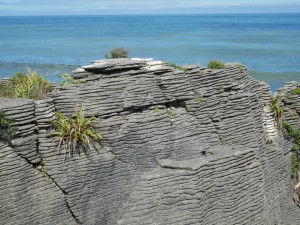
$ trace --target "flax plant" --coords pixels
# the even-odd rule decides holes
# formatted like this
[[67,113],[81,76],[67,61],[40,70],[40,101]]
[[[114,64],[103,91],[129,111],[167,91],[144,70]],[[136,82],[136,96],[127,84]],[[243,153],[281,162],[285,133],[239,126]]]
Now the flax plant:
[[40,99],[44,99],[47,97],[47,93],[51,91],[53,86],[54,85],[50,82],[46,81],[45,77],[44,77],[40,75],[35,71],[30,70],[32,69],[27,68],[27,75],[24,73],[17,73],[13,75],[6,86],[8,90],[5,97],[16,98],[27,98],[35,100]]
[[64,149],[64,163],[67,155],[71,158],[75,155],[80,156],[82,152],[86,155],[91,152],[93,145],[95,148],[95,142],[100,142],[104,137],[93,128],[98,124],[94,122],[95,116],[92,116],[88,118],[84,118],[84,110],[83,106],[81,106],[75,110],[75,115],[72,117],[65,117],[60,111],[56,112],[56,119],[52,121],[53,127],[57,130],[49,135],[51,136],[55,136],[58,143],[58,150],[60,154],[61,149]]
[[282,105],[281,106],[282,98],[283,97],[273,97],[272,95],[272,101],[269,105],[269,107],[277,124],[278,129],[279,128],[282,128],[283,122],[283,117],[284,109]]

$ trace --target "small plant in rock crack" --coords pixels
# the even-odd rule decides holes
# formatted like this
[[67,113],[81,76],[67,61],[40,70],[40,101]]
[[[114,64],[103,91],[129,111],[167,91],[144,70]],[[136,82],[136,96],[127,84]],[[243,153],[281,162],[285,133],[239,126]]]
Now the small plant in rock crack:
[[153,111],[157,113],[161,111],[160,110],[158,107],[155,107]]
[[56,112],[56,119],[52,121],[53,127],[57,130],[48,136],[55,136],[58,143],[58,150],[64,149],[64,155],[65,153],[64,162],[68,154],[71,159],[75,154],[80,156],[82,152],[86,155],[92,151],[92,146],[96,149],[95,142],[99,142],[104,139],[100,133],[95,130],[96,122],[94,122],[95,116],[92,116],[86,119],[84,115],[84,110],[83,106],[81,106],[75,110],[75,115],[72,117],[65,117],[60,111]]
[[49,182],[47,183],[51,183],[49,184],[53,183],[53,182],[52,178],[48,175],[45,167],[45,163],[43,160],[42,162],[34,166],[35,169],[40,172],[43,177]]
[[198,96],[196,99],[197,102],[199,103],[203,102],[203,97],[202,96]]
[[173,112],[171,108],[167,108],[166,112],[168,117],[170,118],[168,119],[172,119],[173,117]]
[[16,128],[11,124],[13,124],[13,120],[12,120],[5,118],[5,113],[2,111],[0,111],[0,141],[5,142],[5,143],[9,142],[13,139],[15,134],[16,134]]

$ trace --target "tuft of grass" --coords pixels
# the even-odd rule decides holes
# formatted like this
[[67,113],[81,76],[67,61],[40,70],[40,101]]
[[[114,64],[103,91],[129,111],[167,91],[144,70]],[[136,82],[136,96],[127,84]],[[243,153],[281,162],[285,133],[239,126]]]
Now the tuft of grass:
[[173,117],[173,112],[171,108],[167,108],[166,112],[169,119],[172,119]]
[[185,73],[189,72],[188,71],[188,69],[178,65],[176,63],[172,62],[168,62],[167,65],[175,69],[183,71]]
[[35,100],[41,99],[45,99],[47,97],[47,93],[51,91],[52,91],[53,83],[46,81],[46,80],[43,76],[39,75],[36,71],[32,71],[31,69],[27,68],[27,70],[28,74],[22,73],[23,72],[17,73],[16,73],[9,79],[8,83],[4,85],[6,90],[1,92],[5,94],[0,96],[3,96],[1,97],[18,98],[27,98]]
[[60,75],[58,76],[64,80],[61,82],[60,83],[61,87],[62,86],[70,84],[81,84],[86,83],[86,81],[81,79],[75,79],[72,75],[68,74],[63,74],[65,75]]
[[158,107],[155,107],[153,111],[157,113],[161,111],[160,110]]
[[234,67],[238,67],[237,68],[241,70],[239,71],[244,71],[245,69],[245,68],[242,64],[238,63],[234,65],[236,66]]
[[272,101],[269,105],[270,110],[273,114],[273,116],[277,124],[278,129],[279,128],[282,128],[283,122],[283,117],[284,109],[282,105],[281,106],[282,98],[283,97],[276,97],[272,96]]
[[102,135],[95,130],[96,122],[93,122],[96,116],[92,116],[86,119],[84,115],[84,110],[83,106],[81,106],[75,110],[75,115],[72,117],[65,117],[61,112],[57,111],[56,114],[56,119],[52,121],[53,127],[57,130],[48,136],[55,136],[58,143],[58,147],[59,153],[62,148],[64,149],[64,162],[68,154],[71,159],[75,154],[80,156],[82,152],[86,155],[91,152],[91,147],[94,146],[95,142],[99,142],[104,139]]
[[225,65],[224,62],[217,60],[209,60],[207,67],[210,69],[225,69]]
[[106,53],[105,58],[110,59],[126,58],[128,58],[129,57],[128,52],[125,48],[121,47],[115,47],[117,48],[112,48],[110,51],[109,55],[107,54]]
[[16,133],[16,128],[11,124],[13,124],[13,120],[6,119],[5,117],[5,113],[2,111],[0,111],[0,141],[7,143],[11,141],[14,137]]
[[199,103],[203,102],[203,96],[198,96],[196,99],[197,102]]
[[296,88],[291,90],[291,93],[298,95],[300,95],[300,87],[298,87]]

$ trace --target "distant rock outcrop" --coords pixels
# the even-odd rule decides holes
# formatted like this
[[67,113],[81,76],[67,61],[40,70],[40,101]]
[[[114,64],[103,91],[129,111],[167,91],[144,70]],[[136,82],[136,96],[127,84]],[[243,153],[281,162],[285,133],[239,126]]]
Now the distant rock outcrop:
[[[14,124],[18,127],[18,132],[10,144],[0,142],[0,201],[1,205],[0,224],[12,224],[16,225],[35,224],[137,225],[216,224],[268,224],[300,225],[300,209],[293,201],[291,184],[290,153],[291,143],[285,140],[276,125],[268,106],[271,101],[270,87],[265,83],[254,80],[246,69],[228,63],[226,69],[214,70],[192,65],[177,69],[163,62],[150,59],[130,59],[115,59],[95,61],[74,71],[74,79],[84,79],[85,83],[60,86],[45,100],[6,99],[0,98],[0,110],[4,111],[7,117],[15,120]],[[106,138],[100,147],[88,157],[82,156],[69,159],[63,164],[64,154],[58,153],[57,144],[54,139],[47,136],[51,128],[51,121],[55,115],[55,110],[61,111],[64,115],[71,116],[75,107],[83,104],[87,115],[96,115],[98,123],[97,130]],[[290,98],[286,102],[300,115],[299,99]],[[290,117],[294,125],[300,125],[300,118]],[[38,167],[44,164],[42,173]],[[278,93],[286,94],[285,88]]]

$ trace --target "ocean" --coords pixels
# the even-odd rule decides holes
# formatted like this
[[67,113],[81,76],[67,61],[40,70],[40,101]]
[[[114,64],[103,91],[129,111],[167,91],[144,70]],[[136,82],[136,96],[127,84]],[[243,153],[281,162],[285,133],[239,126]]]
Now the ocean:
[[92,60],[101,59],[114,47],[122,47],[127,48],[131,57],[143,57],[174,62],[181,65],[190,64],[199,64],[205,67],[209,59],[217,59],[227,62],[240,62],[247,67],[255,78],[269,83],[273,91],[282,86],[285,82],[294,80],[300,82],[300,14],[204,14],[202,15],[147,15],[101,16],[64,16],[0,17],[0,78],[9,77],[14,73],[20,71],[25,71],[27,66],[46,76],[50,80],[59,82],[57,75],[68,73],[80,66],[88,64]]

